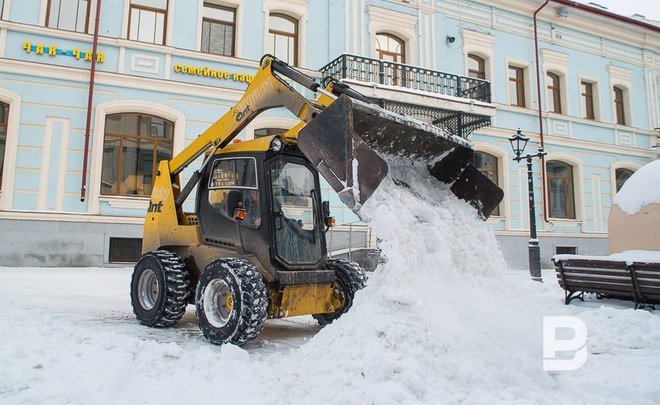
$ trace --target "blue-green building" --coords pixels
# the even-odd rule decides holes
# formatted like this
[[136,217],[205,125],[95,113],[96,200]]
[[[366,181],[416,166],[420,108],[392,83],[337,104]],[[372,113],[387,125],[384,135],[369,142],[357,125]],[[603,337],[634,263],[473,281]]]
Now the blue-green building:
[[[88,111],[93,36],[96,24],[98,0],[0,0],[0,135],[2,174],[0,189],[0,265],[99,265],[130,260],[130,252],[139,242],[156,160],[175,154],[238,101],[264,53],[272,53],[316,77],[331,75],[346,81],[388,109],[412,115],[473,141],[479,167],[505,189],[504,199],[491,223],[512,266],[525,267],[528,232],[526,169],[513,161],[508,139],[519,129],[530,138],[530,152],[543,140],[546,152],[545,174],[537,161],[535,190],[541,247],[545,264],[556,251],[589,254],[607,254],[607,217],[616,190],[631,172],[657,157],[660,120],[660,29],[657,22],[619,16],[597,8],[563,0],[552,1],[538,13],[538,67],[536,62],[533,13],[542,5],[539,1],[375,0],[104,0],[99,11],[99,43],[92,105]],[[297,121],[284,111],[273,111],[251,123],[241,136],[246,139],[292,127]],[[351,224],[357,219],[328,192],[338,224]],[[345,226],[335,232],[335,250],[346,247]],[[352,241],[376,238],[359,225],[351,227],[361,232]],[[540,76],[541,111],[538,115],[537,68]],[[86,180],[84,201],[80,201],[83,175]],[[89,113],[89,145],[85,147]]]

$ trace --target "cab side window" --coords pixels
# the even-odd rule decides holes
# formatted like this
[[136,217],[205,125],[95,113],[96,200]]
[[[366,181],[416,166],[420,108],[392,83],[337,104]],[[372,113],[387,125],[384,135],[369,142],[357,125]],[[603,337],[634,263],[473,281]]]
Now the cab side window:
[[242,225],[257,228],[261,225],[260,198],[256,174],[256,161],[252,158],[229,158],[225,159],[219,159],[214,162],[209,181],[209,203],[217,212],[233,221],[235,208],[242,208],[246,210],[246,218],[242,221]]

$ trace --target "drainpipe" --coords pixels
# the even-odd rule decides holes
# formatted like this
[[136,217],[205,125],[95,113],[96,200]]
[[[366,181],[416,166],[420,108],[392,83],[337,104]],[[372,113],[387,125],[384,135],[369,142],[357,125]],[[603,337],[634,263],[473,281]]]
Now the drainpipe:
[[[534,37],[536,68],[537,93],[538,103],[538,114],[539,126],[540,144],[543,149],[544,147],[544,135],[543,128],[542,105],[542,99],[540,79],[540,68],[538,43],[537,20],[537,15],[551,0],[545,0],[543,4],[535,11],[533,15]],[[547,195],[546,174],[545,159],[542,154],[541,159],[542,188],[543,216],[544,221],[548,223],[547,206]]]
[[90,134],[94,89],[96,68],[99,30],[101,7],[102,0],[97,0],[97,4],[93,42],[92,59],[91,63],[87,110],[86,125],[85,136],[84,153],[82,173],[81,196],[81,202],[85,202],[86,194],[87,171],[88,165],[88,157]]

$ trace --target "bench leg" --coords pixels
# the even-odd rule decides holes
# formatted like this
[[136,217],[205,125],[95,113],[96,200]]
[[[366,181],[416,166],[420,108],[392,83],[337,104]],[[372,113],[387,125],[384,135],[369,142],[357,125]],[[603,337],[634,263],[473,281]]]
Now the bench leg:
[[571,301],[576,298],[581,299],[579,300],[584,301],[584,292],[578,291],[569,291],[565,290],[565,305],[569,305]]
[[640,309],[650,308],[652,310],[656,310],[655,304],[639,303],[635,303],[635,310]]

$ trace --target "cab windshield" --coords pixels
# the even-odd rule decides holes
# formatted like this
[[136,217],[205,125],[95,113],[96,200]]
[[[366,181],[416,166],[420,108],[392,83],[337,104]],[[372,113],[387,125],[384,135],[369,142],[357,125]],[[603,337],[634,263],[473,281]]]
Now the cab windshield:
[[316,262],[321,257],[321,232],[319,228],[318,211],[318,192],[315,188],[315,175],[310,169],[301,164],[280,160],[273,163],[270,170],[270,177],[272,184],[272,190],[277,253],[281,259],[291,264]]

